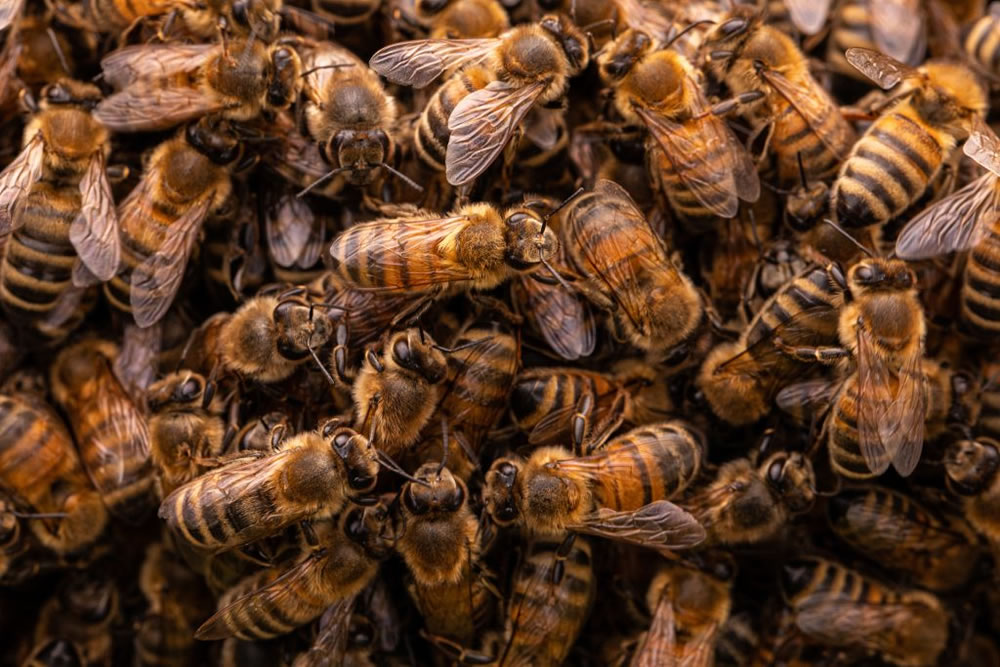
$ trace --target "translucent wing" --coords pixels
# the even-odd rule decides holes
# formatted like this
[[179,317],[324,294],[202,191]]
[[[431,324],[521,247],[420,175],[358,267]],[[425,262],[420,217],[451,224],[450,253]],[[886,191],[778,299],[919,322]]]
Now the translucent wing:
[[560,121],[564,111],[560,109],[549,109],[535,107],[529,114],[524,126],[525,137],[536,146],[546,151],[553,149],[557,145],[560,135]]
[[808,35],[814,35],[821,30],[827,19],[832,0],[784,0],[793,24],[799,32]]
[[652,612],[652,618],[650,624],[633,656],[630,667],[657,667],[663,665],[675,665],[676,661],[675,649],[677,642],[676,623],[670,584],[662,592],[655,608]]
[[706,536],[705,530],[691,514],[676,505],[667,501],[657,501],[632,512],[622,512],[601,508],[589,515],[581,524],[569,527],[574,531],[625,542],[663,551],[692,547],[702,542]]
[[201,224],[208,213],[214,193],[209,193],[171,224],[159,249],[136,268],[131,278],[130,303],[136,323],[141,327],[148,327],[160,320],[172,304],[183,278],[188,259],[198,235]]
[[180,72],[190,72],[199,68],[220,52],[219,46],[215,44],[182,45],[178,44],[155,44],[128,46],[114,51],[106,56],[101,62],[103,77],[108,84],[119,90],[130,84],[143,80],[163,79]]
[[861,47],[853,47],[846,50],[845,55],[847,61],[859,71],[883,89],[889,89],[893,87],[905,78],[914,75],[915,70],[894,58],[874,50]]
[[1000,140],[989,126],[976,116],[974,121],[974,128],[969,138],[963,146],[964,153],[986,169],[1000,177]]
[[907,61],[915,44],[922,39],[924,31],[924,13],[919,0],[880,0],[870,4],[872,30],[874,41],[879,50],[891,57],[901,61]]
[[343,664],[348,638],[350,622],[357,596],[349,596],[333,603],[324,613],[319,622],[319,628],[310,648],[305,652],[300,654],[292,663],[292,667],[337,667]]
[[70,240],[80,259],[90,272],[100,281],[110,280],[117,272],[121,257],[118,221],[113,198],[106,176],[103,153],[96,153],[89,163],[86,171],[79,184],[81,195],[81,211],[71,225],[69,234]]
[[912,260],[930,258],[956,251],[962,251],[973,247],[986,236],[992,224],[1000,218],[1000,177],[987,173],[958,191],[927,208],[912,219],[897,238],[896,253],[901,259]]
[[24,0],[2,0],[0,3],[0,31],[8,28],[21,13],[24,5]]
[[286,195],[281,198],[275,210],[265,218],[265,228],[269,254],[278,265],[286,268],[292,266],[301,255],[308,241],[315,223],[315,217],[308,203],[301,198],[290,195]]
[[41,177],[45,147],[41,133],[37,133],[26,145],[20,153],[0,174],[0,236],[7,234],[20,225],[19,216],[14,214],[19,202],[28,194],[33,184]]
[[209,98],[201,89],[190,87],[158,87],[154,85],[135,85],[102,100],[93,112],[94,117],[113,132],[136,132],[164,130],[205,115],[223,110],[226,106],[223,102]]
[[786,386],[778,392],[775,398],[776,405],[782,410],[791,414],[804,413],[810,415],[817,414],[826,408],[837,394],[842,384],[825,378],[801,382]]
[[[353,226],[334,239],[330,249],[335,268],[343,266],[350,275],[360,277],[369,284],[357,285],[362,289],[385,290],[399,290],[418,288],[471,279],[469,269],[454,262],[442,253],[443,246],[453,242],[453,237],[471,221],[466,215],[447,218],[438,217],[387,219]],[[397,276],[406,275],[405,285],[384,280],[386,276]],[[373,260],[378,266],[377,274],[371,270]],[[415,256],[424,261],[414,262]]]
[[889,369],[885,356],[878,354],[870,337],[863,327],[859,325],[857,339],[857,383],[856,387],[858,432],[860,448],[870,470],[877,475],[884,473],[891,462],[904,477],[915,468],[922,448],[924,424],[926,413],[924,385],[919,356],[914,360],[907,360],[900,369]]
[[540,273],[532,273],[519,278],[517,289],[527,317],[532,320],[542,337],[557,355],[566,360],[573,360],[591,355],[596,345],[596,323],[589,305],[576,294],[567,290],[553,280],[549,281]]
[[838,109],[824,89],[817,85],[808,88],[795,84],[778,71],[766,68],[761,71],[761,75],[802,117],[815,134],[831,153],[845,159],[842,148],[831,143],[825,131],[821,131],[830,113],[839,113]]
[[325,42],[319,47],[308,52],[303,58],[303,71],[310,72],[304,77],[306,87],[316,92],[325,91],[331,78],[335,75],[337,68],[346,67],[356,67],[365,68],[364,62],[349,50],[329,42]]
[[544,83],[538,82],[524,86],[516,86],[500,81],[493,81],[488,86],[464,97],[455,107],[448,120],[448,127],[451,132],[446,151],[446,178],[451,185],[461,185],[472,181],[490,166],[510,140],[521,121],[531,108],[545,87]]
[[[518,592],[511,595],[508,612],[510,635],[500,664],[507,666],[528,666],[544,662],[544,642],[532,641],[530,638],[547,636],[557,628],[553,627],[559,620],[558,611],[552,608],[560,604],[558,586],[553,580],[553,573],[555,566],[555,553],[547,566],[520,567],[515,585]],[[528,641],[518,641],[518,632],[529,638]],[[530,571],[530,576],[524,578],[524,571]]]
[[842,641],[845,632],[850,633],[859,644],[876,650],[880,644],[889,649],[898,649],[898,644],[892,644],[892,637],[898,634],[900,627],[912,626],[912,610],[904,604],[883,601],[876,604],[868,604],[862,600],[854,600],[841,596],[831,596],[829,592],[820,590],[798,605],[795,614],[795,623],[801,631],[815,640],[833,642]]
[[146,388],[156,379],[156,371],[158,367],[158,358],[162,345],[162,331],[160,326],[141,328],[129,322],[124,326],[122,347],[113,365],[114,374],[133,398],[144,396]]
[[374,70],[394,83],[419,88],[425,87],[447,70],[465,65],[480,60],[490,53],[501,42],[498,38],[461,40],[439,39],[420,40],[396,43],[379,49],[370,59],[369,66]]
[[202,624],[195,633],[196,638],[202,640],[216,640],[234,637],[246,640],[250,640],[273,637],[274,633],[250,623],[245,624],[232,624],[233,619],[255,619],[254,609],[276,610],[296,608],[302,591],[315,591],[319,585],[313,582],[320,576],[328,556],[322,551],[307,556],[264,586],[237,599],[216,613]]

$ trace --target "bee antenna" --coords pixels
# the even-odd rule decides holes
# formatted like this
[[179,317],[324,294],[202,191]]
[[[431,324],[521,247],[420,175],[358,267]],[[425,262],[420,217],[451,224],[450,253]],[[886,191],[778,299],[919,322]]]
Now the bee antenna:
[[801,182],[804,189],[807,189],[807,178],[801,151],[796,152],[798,167]]
[[557,206],[542,217],[543,223],[540,234],[544,234],[549,220],[551,218],[564,208],[576,198],[583,193],[584,187],[580,186],[577,190],[564,200]]
[[447,416],[442,413],[441,418],[442,442],[442,458],[437,470],[437,476],[439,477],[446,465],[449,451],[449,440],[447,422]]
[[68,516],[68,513],[63,512],[43,513],[24,513],[16,511],[12,511],[11,514],[17,518],[30,519],[45,519],[64,518]]
[[311,342],[312,333],[310,336],[310,341],[307,345],[307,349],[310,354],[325,377],[331,385],[335,386],[336,382],[330,373],[319,358]]
[[479,339],[472,340],[450,348],[435,343],[431,345],[432,348],[445,353],[452,353],[466,349],[480,344],[489,339],[483,338],[477,338]]
[[407,176],[383,161],[380,165],[412,188],[420,192],[423,192],[424,188]]
[[349,169],[349,166],[342,166],[329,171],[314,181],[308,186],[296,194],[296,197],[301,198],[317,186],[338,174]]
[[706,19],[693,22],[688,25],[670,38],[663,47],[664,50],[668,48],[681,37],[699,25],[708,24],[715,24],[715,21]]
[[353,67],[355,63],[337,63],[335,64],[328,64],[316,66],[305,71],[300,74],[300,78],[303,78],[317,71],[327,69],[338,69],[342,68]]
[[420,335],[420,340],[422,344],[426,344],[426,336],[423,328],[422,327],[418,327],[419,337]]
[[407,480],[430,488],[430,484],[407,473],[385,453],[383,451],[376,449],[380,464],[395,473]]
[[587,25],[580,28],[580,31],[584,33],[590,33],[592,29],[599,27],[606,24],[615,25],[616,21],[613,19],[609,18],[607,19],[599,20]]
[[72,71],[65,57],[64,53],[52,28],[50,26],[46,28],[46,33],[55,51],[61,66],[67,74],[68,77]]
[[849,240],[869,257],[875,258],[875,255],[871,251],[857,240],[831,219],[825,218],[824,217],[823,222],[828,224],[839,233]]
[[573,290],[566,280],[561,275],[546,259],[540,257],[540,260],[543,265],[553,276],[560,285],[569,292],[572,292]]

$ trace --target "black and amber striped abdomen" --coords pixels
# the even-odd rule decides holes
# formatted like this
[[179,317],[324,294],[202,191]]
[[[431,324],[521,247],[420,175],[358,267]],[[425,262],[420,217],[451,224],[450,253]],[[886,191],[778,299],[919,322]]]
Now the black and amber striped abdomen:
[[485,329],[473,329],[461,335],[452,343],[452,347],[461,347],[475,341],[479,343],[448,355],[448,383],[439,406],[452,422],[452,428],[461,431],[469,440],[473,447],[479,447],[489,430],[493,428],[506,410],[520,361],[518,341],[510,334]]
[[972,25],[968,32],[964,41],[964,47],[966,54],[988,72],[996,74],[1000,72],[1000,19],[991,13],[987,13]]
[[104,292],[110,303],[121,312],[132,313],[130,302],[131,278],[136,268],[157,251],[165,238],[169,227],[184,213],[186,209],[156,198],[149,207],[152,215],[147,218],[123,216],[121,231],[121,262],[118,274],[104,285]]
[[954,145],[953,139],[941,133],[932,133],[922,121],[915,119],[916,113],[905,104],[890,111],[875,121],[857,143],[842,167],[831,194],[837,221],[845,227],[861,227],[883,223],[902,212],[921,196],[938,172]]
[[553,434],[553,437],[533,444],[551,444],[563,436],[568,437],[570,433],[570,416],[577,410],[583,395],[589,394],[595,397],[595,414],[600,416],[602,406],[606,405],[617,389],[616,385],[607,377],[597,373],[567,369],[541,368],[530,370],[518,376],[511,394],[510,403],[513,421],[522,431],[529,432],[547,416],[553,413],[566,414],[565,429]]
[[586,621],[593,599],[595,587],[590,544],[584,537],[578,535],[562,564],[562,576],[557,579],[555,575],[558,559],[557,552],[561,546],[559,542],[537,541],[531,545],[530,550],[517,569],[508,608],[505,632],[506,645],[503,650],[500,664],[508,665],[537,664],[558,665],[563,663]]
[[678,169],[662,150],[656,140],[649,138],[646,144],[647,168],[651,178],[666,198],[674,212],[696,231],[707,230],[720,219],[686,183],[692,180],[713,184],[714,188],[703,186],[700,194],[704,197],[710,197],[710,203],[719,207],[725,207],[728,200],[735,196],[734,192],[727,192],[723,184],[732,175],[723,167],[734,159],[726,144],[716,141],[707,141],[701,137],[694,136],[688,138],[704,155],[693,169]]
[[9,237],[0,271],[0,297],[4,310],[13,320],[29,325],[43,319],[52,311],[61,295],[71,287],[71,274],[77,255],[69,240],[69,228],[80,211],[81,199],[77,185],[64,185],[54,186],[46,182],[35,183],[25,200],[20,215],[20,228]]
[[436,90],[419,117],[414,137],[417,153],[426,166],[436,171],[444,171],[447,145],[450,137],[448,122],[450,115],[459,102],[468,95],[487,86],[495,77],[484,67],[473,65],[458,72],[449,78]]
[[679,422],[667,422],[638,427],[613,439],[598,453],[580,460],[602,472],[596,475],[592,484],[595,502],[599,506],[621,511],[633,511],[653,502],[674,498],[691,484],[699,473],[702,459],[702,448],[696,436]]
[[829,454],[831,466],[836,473],[849,479],[869,479],[876,476],[869,468],[860,448],[858,426],[858,377],[855,372],[846,380],[837,397],[828,418],[830,422],[827,427],[829,431]]
[[1000,224],[994,224],[986,233],[985,237],[972,248],[968,255],[960,297],[961,328],[971,334],[988,339],[1000,333]]
[[786,187],[800,186],[799,155],[808,179],[812,181],[826,181],[834,176],[844,157],[848,155],[855,138],[854,131],[841,114],[838,107],[824,90],[810,79],[805,85],[810,86],[812,96],[824,101],[825,111],[815,124],[808,121],[783,97],[777,97],[773,133],[771,145],[778,162],[779,181]]
[[0,396],[0,486],[41,512],[55,512],[61,509],[52,495],[52,486],[62,481],[74,484],[89,484],[81,468],[69,434],[53,412],[40,410],[15,397]]
[[[900,594],[839,564],[819,559],[805,558],[791,561],[785,566],[782,581],[782,585],[786,597],[794,609],[798,610],[823,604],[824,598],[828,597],[833,609],[837,609],[846,600],[850,600],[859,605],[878,606],[888,604],[897,604],[902,601]],[[830,623],[836,622],[841,614],[831,613]]]

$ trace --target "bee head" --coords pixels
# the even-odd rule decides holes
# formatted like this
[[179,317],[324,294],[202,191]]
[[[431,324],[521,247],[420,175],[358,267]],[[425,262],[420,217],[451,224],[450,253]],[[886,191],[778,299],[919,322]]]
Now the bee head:
[[188,125],[185,130],[185,136],[188,143],[214,163],[223,166],[233,163],[242,155],[242,144],[227,120],[214,116],[206,116]]
[[757,26],[762,20],[759,9],[752,5],[736,4],[731,11],[710,30],[705,34],[703,44],[708,51],[732,51],[743,41],[747,38],[753,28]]
[[515,460],[502,458],[495,461],[487,473],[483,494],[484,500],[488,514],[497,525],[508,526],[518,519],[518,510],[515,498],[515,491],[519,470],[519,465]]
[[916,275],[903,261],[869,257],[859,261],[849,270],[847,278],[852,293],[857,294],[864,291],[885,290],[908,290],[916,287]]
[[309,350],[323,347],[333,334],[333,327],[324,310],[320,312],[300,298],[281,300],[274,309],[272,315],[276,332],[276,347],[279,354],[286,359],[297,361],[305,358],[310,354]]
[[572,22],[567,16],[561,14],[545,15],[539,23],[540,27],[552,36],[560,46],[568,61],[570,69],[570,76],[575,75],[582,71],[588,65],[590,57],[589,43],[586,36]]
[[633,67],[650,49],[652,45],[652,41],[646,33],[638,30],[628,29],[621,34],[607,47],[605,52],[601,54],[598,60],[601,76],[608,82],[619,80],[631,71]]
[[410,328],[391,337],[388,344],[389,356],[392,363],[398,367],[411,371],[431,384],[437,384],[443,381],[447,374],[447,360],[433,339],[421,329]]
[[281,110],[290,107],[297,97],[302,84],[301,77],[302,69],[301,60],[297,52],[289,46],[277,46],[270,52],[270,69],[267,86],[266,99],[267,105],[272,109]]
[[54,106],[78,106],[90,110],[94,109],[101,100],[102,96],[100,89],[93,85],[66,78],[62,78],[43,87],[40,93],[40,100],[43,108]]
[[945,456],[945,468],[949,487],[959,495],[976,495],[992,483],[1000,466],[1000,443],[988,438],[957,440],[949,446]]
[[793,513],[799,513],[807,511],[812,505],[815,499],[815,486],[813,469],[810,460],[799,453],[777,452],[765,461],[761,468],[762,472],[767,483]]
[[280,29],[280,23],[281,17],[273,0],[236,0],[232,3],[231,14],[234,23],[261,40],[267,43],[273,42],[278,36]]
[[438,463],[429,462],[422,465],[413,476],[426,484],[407,482],[402,491],[402,501],[405,508],[412,514],[418,516],[434,513],[452,514],[458,511],[465,505],[468,494],[465,484],[445,467],[441,467]]
[[353,185],[362,186],[370,184],[374,179],[379,167],[383,165],[391,155],[391,147],[388,135],[381,129],[364,131],[352,130],[342,130],[331,136],[324,150],[329,163],[344,168],[344,178]]
[[389,510],[381,501],[374,505],[365,507],[355,507],[346,512],[342,518],[343,532],[348,538],[364,547],[371,556],[379,559],[389,557],[395,538]]
[[201,404],[206,390],[206,381],[204,377],[192,371],[186,370],[171,374],[149,386],[147,390],[147,404],[154,413],[167,407],[181,407],[192,408]]
[[330,420],[321,430],[322,436],[329,441],[330,445],[345,467],[348,486],[355,492],[364,493],[371,491],[376,484],[379,468],[377,453],[374,447],[368,439],[347,426],[341,426],[339,420]]
[[528,270],[553,257],[558,249],[558,238],[541,214],[527,207],[521,207],[509,213],[504,220],[505,228],[506,262],[517,270]]

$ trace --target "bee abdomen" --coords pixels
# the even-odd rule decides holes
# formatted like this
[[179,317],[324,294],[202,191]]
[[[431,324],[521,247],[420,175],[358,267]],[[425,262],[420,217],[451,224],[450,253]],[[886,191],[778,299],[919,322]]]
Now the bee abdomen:
[[969,254],[965,271],[965,277],[960,296],[963,329],[976,336],[988,337],[1000,331],[1000,235],[991,229],[984,240],[977,244]]
[[995,16],[987,15],[975,22],[967,34],[964,44],[965,51],[972,59],[991,72],[997,72],[1000,67],[1000,23]]

